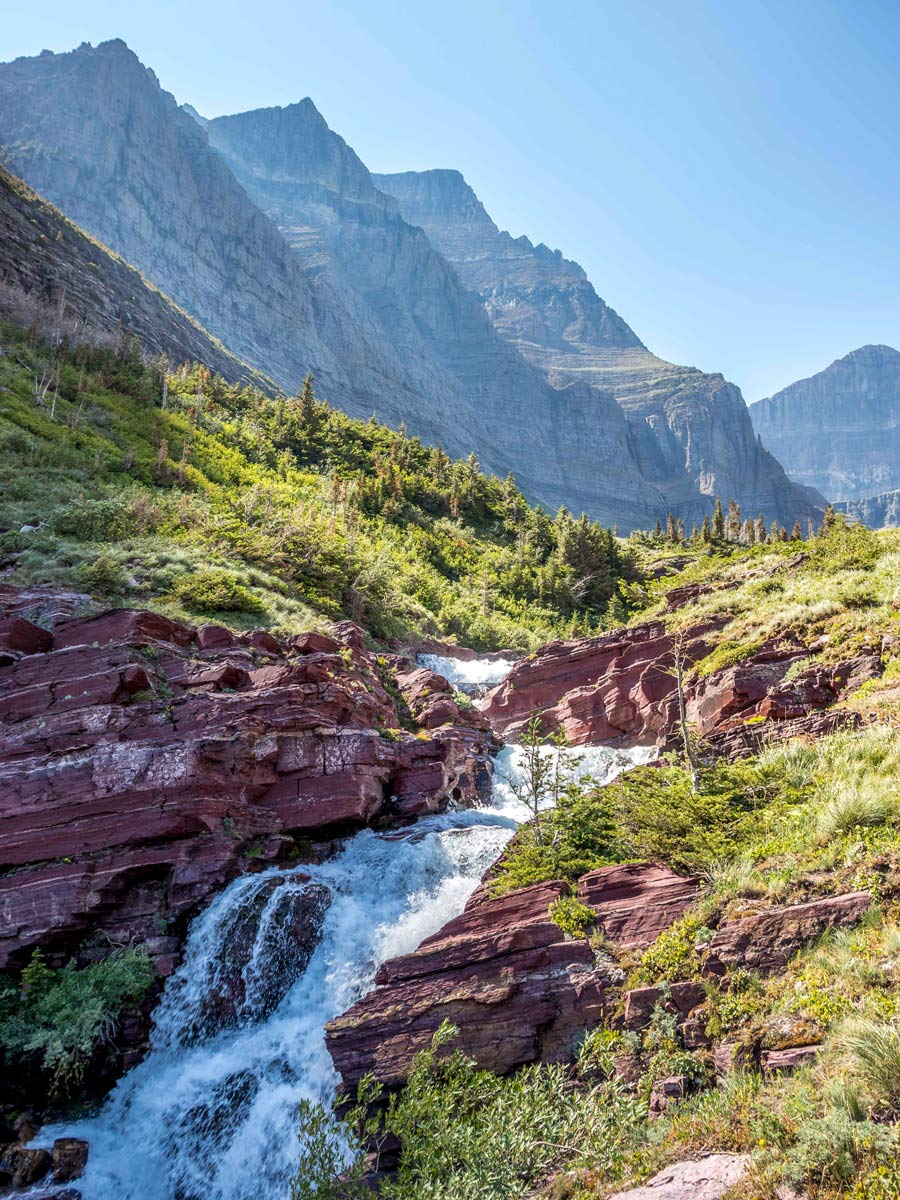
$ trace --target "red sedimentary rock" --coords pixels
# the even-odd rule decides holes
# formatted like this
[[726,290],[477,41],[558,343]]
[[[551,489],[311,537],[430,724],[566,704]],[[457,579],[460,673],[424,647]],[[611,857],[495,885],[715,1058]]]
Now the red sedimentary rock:
[[[460,1028],[457,1045],[482,1066],[501,1073],[533,1060],[556,1061],[570,1056],[577,1033],[600,1022],[614,1005],[615,987],[608,963],[595,955],[586,939],[567,939],[548,917],[549,904],[568,891],[568,885],[558,880],[489,898],[482,892],[465,910],[411,954],[384,963],[377,974],[375,989],[327,1027],[328,1048],[345,1084],[351,1086],[369,1071],[388,1084],[403,1080],[416,1053],[426,1046],[444,1019]],[[628,946],[646,944],[677,917],[698,893],[698,884],[652,864],[606,868],[582,877],[578,897],[590,906],[612,941],[620,934]]]
[[332,834],[389,815],[406,820],[454,801],[473,802],[489,785],[489,737],[481,722],[455,710],[447,716],[463,723],[433,728],[426,739],[399,731],[397,713],[359,628],[343,622],[332,637],[313,633],[282,643],[265,633],[234,636],[219,626],[190,627],[153,613],[120,610],[60,621],[47,631],[30,620],[56,610],[49,590],[0,590],[0,619],[6,616],[9,656],[0,673],[0,966],[21,966],[38,944],[59,957],[77,950],[87,935],[101,933],[105,945],[126,944],[136,938],[158,946],[159,973],[173,969],[172,938],[159,938],[160,923],[174,929],[240,871],[279,857],[293,845],[288,834]]

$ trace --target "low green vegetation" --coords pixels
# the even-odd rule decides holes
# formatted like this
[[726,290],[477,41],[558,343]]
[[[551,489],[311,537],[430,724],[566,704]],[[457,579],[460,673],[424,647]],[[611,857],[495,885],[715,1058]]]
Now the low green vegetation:
[[441,451],[375,422],[352,419],[317,399],[309,379],[299,397],[271,397],[256,388],[231,386],[201,366],[144,360],[137,345],[126,336],[116,349],[62,345],[52,350],[7,324],[0,328],[0,525],[0,547],[12,582],[54,583],[82,589],[108,605],[147,605],[179,618],[215,617],[240,628],[255,624],[291,632],[345,616],[360,622],[374,637],[447,636],[478,648],[532,648],[551,637],[591,632],[625,616],[622,593],[635,576],[631,555],[610,531],[562,509],[554,518],[528,505],[511,477],[503,480],[482,474],[475,456],[454,463]]
[[139,949],[116,951],[101,961],[80,967],[71,962],[60,968],[50,968],[38,948],[19,977],[0,976],[0,1056],[9,1073],[30,1064],[47,1074],[52,1092],[63,1095],[81,1082],[86,1068],[95,1052],[111,1039],[124,1006],[144,998],[155,976],[150,958]]
[[[425,1197],[594,1200],[646,1178],[670,1162],[712,1150],[748,1153],[751,1171],[728,1200],[778,1200],[786,1186],[812,1200],[898,1200],[900,1140],[895,1123],[900,1100],[900,730],[887,722],[805,743],[782,744],[739,763],[702,761],[695,791],[688,771],[677,763],[637,768],[602,790],[563,772],[558,807],[542,813],[542,841],[528,827],[519,834],[493,879],[497,890],[553,878],[575,879],[586,869],[609,862],[655,858],[701,874],[705,881],[699,902],[642,953],[616,952],[593,931],[590,913],[570,894],[554,904],[549,914],[569,937],[586,937],[622,971],[623,987],[657,985],[662,1000],[642,1032],[600,1027],[587,1033],[567,1065],[533,1065],[500,1080],[452,1051],[452,1031],[443,1030],[435,1048],[420,1056],[405,1088],[368,1114],[332,1128],[345,1154],[361,1131],[376,1148],[387,1131],[401,1138],[400,1166],[381,1194],[401,1200]],[[701,971],[706,946],[719,923],[786,904],[859,889],[870,891],[875,904],[858,926],[830,932],[795,955],[785,969],[767,977],[739,967],[713,983]],[[703,980],[706,998],[695,1015],[711,1039],[735,1042],[748,1055],[815,1043],[822,1047],[816,1060],[790,1074],[766,1076],[750,1065],[716,1081],[710,1051],[686,1048],[675,1014],[665,1006],[671,984],[685,979]],[[650,1093],[656,1080],[683,1075],[690,1094],[655,1120],[649,1117]],[[311,1173],[295,1192],[295,1200],[328,1196]],[[615,1073],[624,1060],[634,1064],[628,1086]]]

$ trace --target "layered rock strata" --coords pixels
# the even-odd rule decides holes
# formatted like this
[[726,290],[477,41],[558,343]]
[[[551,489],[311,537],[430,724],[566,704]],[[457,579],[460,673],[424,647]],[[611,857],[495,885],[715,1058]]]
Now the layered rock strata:
[[0,866],[0,965],[22,966],[38,944],[52,955],[70,954],[99,933],[107,946],[146,941],[162,973],[171,970],[183,922],[237,873],[298,853],[294,836],[323,838],[384,817],[402,821],[484,795],[489,785],[489,736],[479,715],[452,705],[441,713],[454,723],[439,724],[433,709],[427,737],[400,732],[396,708],[356,625],[338,625],[333,637],[315,633],[280,642],[262,631],[236,636],[220,626],[192,628],[152,613],[123,610],[61,620],[48,630],[30,618],[46,613],[47,594],[1,588],[0,605],[6,608],[0,675]]

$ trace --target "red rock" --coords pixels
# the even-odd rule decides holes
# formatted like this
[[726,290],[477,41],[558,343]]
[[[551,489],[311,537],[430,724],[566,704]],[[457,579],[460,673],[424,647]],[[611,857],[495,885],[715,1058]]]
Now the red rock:
[[[153,614],[123,611],[59,625],[63,648],[27,655],[0,670],[0,965],[22,965],[36,944],[60,954],[71,953],[88,934],[101,929],[109,945],[155,938],[159,917],[174,922],[204,903],[240,871],[254,865],[244,852],[252,842],[271,858],[293,844],[287,834],[350,829],[382,815],[403,819],[484,796],[489,779],[489,734],[479,729],[447,727],[425,741],[405,734],[393,741],[377,731],[398,726],[394,705],[353,627],[345,631],[356,645],[350,665],[330,646],[307,644],[302,655],[280,647],[274,665],[254,668],[248,647],[220,647],[212,664],[191,630]],[[154,952],[158,974],[171,972],[178,950],[169,946]],[[0,596],[15,604],[8,588]]]
[[713,1055],[713,1062],[716,1075],[720,1078],[724,1078],[738,1071],[745,1070],[753,1066],[756,1059],[756,1052],[755,1047],[736,1041],[723,1041],[715,1047]]
[[76,646],[102,646],[113,642],[139,644],[151,641],[167,642],[186,647],[194,640],[194,631],[187,626],[152,612],[122,609],[103,612],[95,616],[65,621],[53,628],[53,646],[58,650]]
[[814,1061],[821,1049],[821,1045],[809,1045],[776,1050],[763,1051],[761,1062],[763,1073],[767,1075],[772,1075],[791,1072]]
[[658,987],[644,987],[630,990],[625,993],[625,1002],[624,1025],[630,1029],[641,1029],[649,1024],[654,1010],[657,1006],[661,1006],[668,1011],[673,1012],[683,1020],[687,1018],[691,1011],[705,1000],[705,991],[701,983],[691,981],[672,983],[665,991]]
[[435,729],[445,725],[467,726],[477,729],[486,730],[490,728],[489,723],[477,708],[470,705],[460,705],[454,697],[453,689],[446,678],[428,669],[416,667],[402,659],[392,659],[390,664],[394,667],[396,682],[413,720],[424,729]]
[[[651,622],[572,642],[553,642],[517,664],[499,687],[490,694],[482,711],[497,732],[515,737],[535,711],[540,713],[546,730],[562,728],[572,746],[593,743],[657,744],[675,724],[675,682],[671,672],[673,643],[662,622]],[[713,646],[709,638],[713,623],[693,629],[686,647],[687,662],[693,662],[706,655]]]
[[239,635],[239,641],[266,655],[277,656],[282,655],[282,648],[279,642],[270,634],[262,630],[255,630]]
[[52,642],[52,635],[46,630],[21,617],[11,616],[0,620],[0,647],[18,654],[30,654],[49,651]]
[[[376,988],[326,1027],[326,1043],[345,1085],[354,1086],[368,1071],[387,1084],[403,1080],[416,1053],[427,1045],[445,1018],[460,1028],[456,1044],[482,1067],[502,1073],[533,1060],[558,1061],[570,1056],[577,1033],[605,1019],[613,1005],[614,984],[605,964],[598,964],[586,939],[568,940],[549,918],[549,904],[568,891],[568,884],[556,880],[492,898],[482,889],[460,914],[412,953],[384,963],[376,976]],[[671,873],[653,865],[591,872],[578,895],[633,945],[654,940],[655,931],[644,937],[637,930],[641,907],[653,931],[678,914],[684,894],[678,894]],[[693,897],[697,890],[694,881],[684,881]]]
[[197,630],[196,637],[197,643],[201,650],[217,650],[230,648],[235,642],[234,635],[225,627],[213,624],[203,624]]
[[870,907],[871,897],[868,892],[862,891],[816,900],[807,903],[764,911],[721,926],[711,939],[703,964],[703,971],[709,975],[722,975],[731,967],[741,967],[762,972],[769,972],[785,965],[797,950],[829,929],[857,923]]
[[699,894],[699,881],[692,877],[686,878],[659,864],[618,864],[593,871],[581,877],[577,889],[578,899],[597,913],[597,924],[611,941],[624,948],[644,947],[650,944],[665,929],[681,916]]
[[684,1099],[690,1089],[690,1081],[687,1075],[677,1075],[658,1080],[652,1084],[649,1102],[648,1115],[651,1120],[659,1117],[670,1107],[679,1100]]
[[295,653],[301,654],[322,653],[331,654],[340,652],[341,644],[333,638],[311,630],[292,639],[290,646]]

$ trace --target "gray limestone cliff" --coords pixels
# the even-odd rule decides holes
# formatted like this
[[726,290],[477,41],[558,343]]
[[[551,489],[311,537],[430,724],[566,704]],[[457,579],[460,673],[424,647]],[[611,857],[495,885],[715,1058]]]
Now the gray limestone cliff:
[[[860,501],[900,489],[900,352],[888,346],[867,345],[830,364],[826,369],[749,406],[755,429],[794,479],[820,490],[831,500]],[[872,504],[873,516],[880,506]]]
[[25,326],[35,321],[51,335],[67,334],[70,338],[101,342],[117,341],[124,332],[135,335],[148,353],[165,353],[173,363],[198,359],[230,381],[252,384],[271,392],[275,385],[241,361],[160,291],[150,285],[134,268],[90,237],[24,183],[0,166],[0,314]]
[[477,291],[498,331],[553,382],[581,380],[612,394],[628,419],[639,468],[648,485],[663,491],[667,508],[693,521],[709,512],[713,495],[738,498],[744,509],[786,522],[809,515],[822,499],[797,488],[755,436],[739,389],[721,376],[668,363],[649,352],[621,317],[598,296],[582,268],[555,251],[499,230],[460,173],[449,169],[373,176],[378,186],[396,199],[405,218],[423,228],[470,288]]

